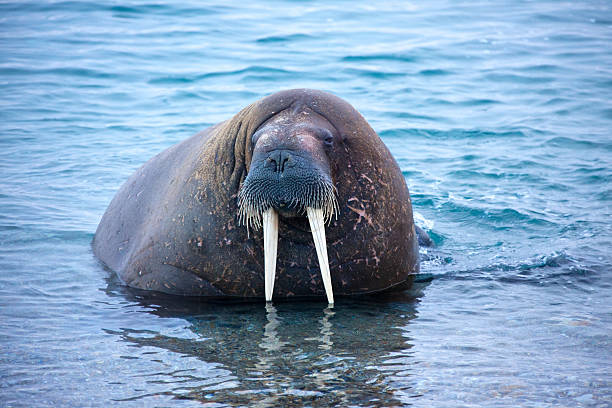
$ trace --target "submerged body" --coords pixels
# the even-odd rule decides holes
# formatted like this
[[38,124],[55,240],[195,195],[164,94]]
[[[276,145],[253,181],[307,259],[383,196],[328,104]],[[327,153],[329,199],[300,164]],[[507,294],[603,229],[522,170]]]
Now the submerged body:
[[229,120],[214,126],[166,150],[143,165],[120,189],[101,220],[93,244],[94,253],[129,286],[181,295],[218,297],[265,298],[277,297],[324,296],[326,275],[328,301],[332,287],[335,295],[354,295],[407,287],[418,270],[418,247],[408,189],[397,164],[380,139],[358,112],[343,100],[324,92],[309,90],[291,90],[274,94],[250,105]]

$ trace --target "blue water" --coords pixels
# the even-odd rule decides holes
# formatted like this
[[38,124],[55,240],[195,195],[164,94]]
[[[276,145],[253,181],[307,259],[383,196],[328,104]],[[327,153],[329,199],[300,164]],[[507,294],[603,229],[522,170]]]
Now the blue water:
[[[275,1],[219,4],[197,1],[159,3],[66,1],[0,2],[0,406],[330,406],[478,406],[575,407],[612,406],[612,4],[608,1],[561,2],[540,1],[436,2]],[[330,91],[352,103],[379,133],[399,163],[411,192],[417,222],[429,231],[438,246],[422,251],[421,274],[415,289],[392,298],[341,300],[330,310],[324,302],[264,304],[189,303],[152,298],[128,290],[94,258],[90,246],[96,226],[113,195],[132,172],[153,155],[212,124],[229,118],[245,105],[279,89],[306,87]]]

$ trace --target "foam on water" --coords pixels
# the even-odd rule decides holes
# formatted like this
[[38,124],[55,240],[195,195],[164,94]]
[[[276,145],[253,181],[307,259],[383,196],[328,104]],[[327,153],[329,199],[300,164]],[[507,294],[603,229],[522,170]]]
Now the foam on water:
[[[74,1],[8,2],[0,3],[0,367],[0,406],[176,406],[285,405],[399,406],[608,406],[612,394],[611,307],[612,222],[612,102],[612,13],[607,0],[576,3],[497,1],[493,3],[432,1],[423,4],[400,1],[366,4],[338,0],[330,2],[247,2],[220,6],[208,1],[160,4]],[[417,222],[429,231],[437,246],[421,250],[422,272],[413,291],[386,298],[338,300],[333,310],[322,303],[212,304],[156,297],[128,290],[94,258],[89,246],[100,218],[121,183],[148,158],[210,125],[229,118],[247,104],[279,89],[307,87],[331,91],[353,104],[380,134],[399,164],[410,189]]]

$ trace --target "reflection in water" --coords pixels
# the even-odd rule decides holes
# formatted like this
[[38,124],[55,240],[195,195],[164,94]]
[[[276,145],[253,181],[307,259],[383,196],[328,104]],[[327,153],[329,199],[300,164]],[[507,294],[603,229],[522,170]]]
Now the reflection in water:
[[335,314],[333,311],[333,305],[329,305],[323,312],[324,314],[320,321],[321,326],[320,333],[320,337],[316,338],[309,338],[304,340],[312,340],[316,341],[319,340],[320,342],[319,348],[323,350],[329,350],[333,347],[332,334],[333,336],[332,325],[329,319]]
[[162,350],[185,359],[196,359],[204,369],[185,372],[180,367],[158,374],[155,381],[167,384],[165,395],[204,402],[254,406],[331,405],[361,405],[390,406],[404,404],[413,396],[410,370],[413,363],[408,335],[408,323],[416,315],[414,298],[407,295],[385,300],[365,299],[345,299],[330,307],[323,308],[319,302],[278,303],[274,305],[189,302],[174,298],[145,298],[121,291],[149,312],[164,318],[183,318],[189,323],[188,330],[191,336],[175,336],[155,332],[145,333],[129,329],[111,332],[143,352],[133,354],[141,359],[160,358],[158,353],[151,355],[151,350]]
[[277,312],[277,310],[271,303],[267,303],[265,307],[266,313],[267,323],[264,327],[264,332],[263,339],[259,346],[267,351],[276,351],[280,350],[285,343],[280,340],[276,330],[280,323]]
[[[262,399],[258,401],[253,401],[252,406],[274,406],[279,405],[278,397],[272,388],[269,388],[272,383],[274,362],[278,355],[277,354],[286,343],[280,340],[277,330],[280,324],[280,320],[278,316],[277,309],[270,303],[266,303],[265,309],[267,322],[264,327],[263,337],[259,343],[259,347],[267,352],[258,354],[259,361],[255,366],[258,371],[252,374],[263,373],[271,373],[265,375],[268,377],[264,382],[267,387],[268,396],[264,394]],[[279,382],[280,378],[276,378],[276,382]]]

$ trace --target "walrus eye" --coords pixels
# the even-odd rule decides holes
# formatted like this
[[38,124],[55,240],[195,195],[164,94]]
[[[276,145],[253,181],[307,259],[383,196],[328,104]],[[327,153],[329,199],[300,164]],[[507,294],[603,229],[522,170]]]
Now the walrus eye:
[[326,129],[322,129],[321,135],[320,137],[323,142],[325,146],[329,147],[333,146],[333,136],[330,131]]

